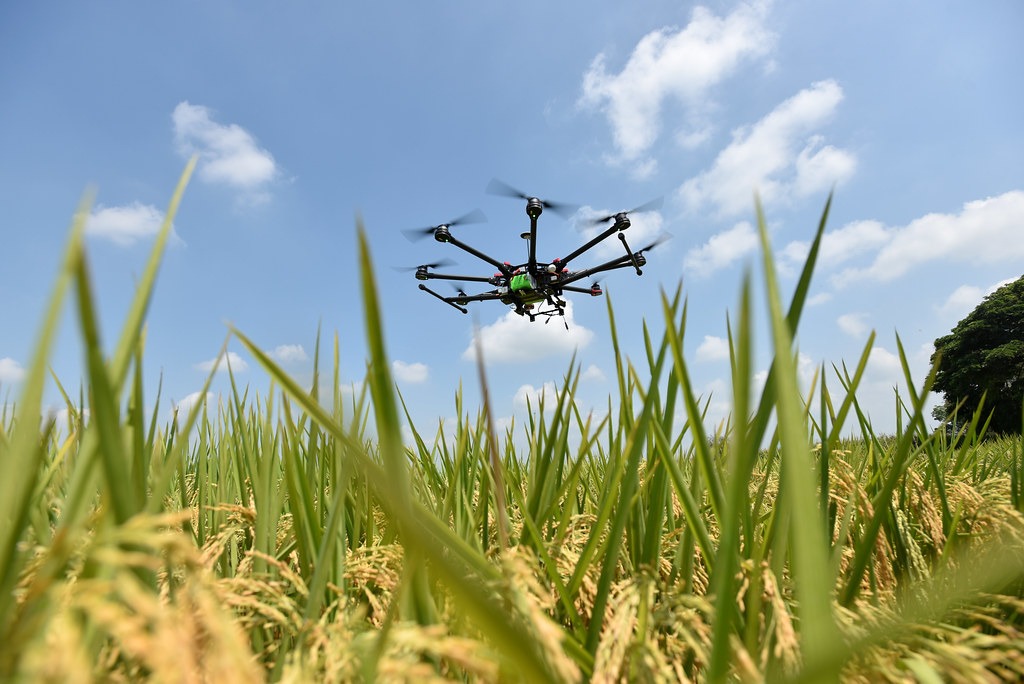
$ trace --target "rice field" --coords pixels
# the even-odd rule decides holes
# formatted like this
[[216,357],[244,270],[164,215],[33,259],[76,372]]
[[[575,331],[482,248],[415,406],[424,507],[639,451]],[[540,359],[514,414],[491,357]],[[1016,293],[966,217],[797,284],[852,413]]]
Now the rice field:
[[[174,421],[162,422],[159,395],[144,387],[145,317],[173,217],[192,166],[179,184],[112,355],[102,356],[82,234],[88,204],[77,214],[17,405],[0,410],[0,680],[17,682],[500,681],[553,682],[998,682],[1024,679],[1024,444],[1020,438],[985,438],[983,416],[973,416],[956,439],[928,428],[923,413],[932,378],[914,379],[900,347],[907,384],[898,401],[896,434],[876,434],[856,399],[874,336],[854,364],[821,370],[809,391],[798,386],[793,347],[828,213],[827,205],[796,289],[786,301],[779,290],[763,218],[759,214],[773,361],[766,383],[753,382],[751,282],[745,279],[730,327],[733,414],[726,425],[705,424],[706,401],[694,393],[683,351],[687,308],[680,289],[650,306],[660,334],[645,328],[646,355],[632,360],[618,352],[613,305],[608,304],[609,332],[616,349],[616,392],[606,416],[582,415],[574,400],[580,368],[570,362],[558,392],[514,429],[527,440],[495,431],[488,407],[455,406],[458,423],[403,439],[402,426],[411,422],[391,377],[369,249],[360,227],[359,258],[369,355],[366,381],[355,397],[340,386],[339,340],[317,346],[314,386],[303,386],[280,369],[244,331],[230,330],[273,379],[264,395],[236,387],[223,401],[196,404]],[[66,416],[45,411],[41,401],[58,318],[71,300],[88,363],[85,389],[65,394]]]

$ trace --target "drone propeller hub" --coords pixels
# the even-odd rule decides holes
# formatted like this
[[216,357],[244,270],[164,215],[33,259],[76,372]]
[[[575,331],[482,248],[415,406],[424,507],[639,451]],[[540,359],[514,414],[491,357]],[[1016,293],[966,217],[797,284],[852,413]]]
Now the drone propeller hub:
[[621,231],[628,229],[631,225],[631,222],[626,212],[622,212],[615,216],[615,225],[618,230]]
[[435,229],[433,235],[434,239],[439,242],[444,243],[449,241],[450,237],[450,233],[447,225],[442,224]]

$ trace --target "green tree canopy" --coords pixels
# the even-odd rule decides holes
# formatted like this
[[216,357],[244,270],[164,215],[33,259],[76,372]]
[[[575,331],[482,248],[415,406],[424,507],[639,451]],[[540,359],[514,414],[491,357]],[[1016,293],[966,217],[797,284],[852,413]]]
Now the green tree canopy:
[[1024,275],[1017,280],[1000,288],[988,296],[946,336],[936,339],[932,362],[940,362],[933,391],[944,393],[946,415],[962,400],[959,416],[968,419],[978,407],[984,395],[984,415],[992,414],[989,431],[1005,434],[1019,434],[1022,429],[1022,403],[1024,399]]

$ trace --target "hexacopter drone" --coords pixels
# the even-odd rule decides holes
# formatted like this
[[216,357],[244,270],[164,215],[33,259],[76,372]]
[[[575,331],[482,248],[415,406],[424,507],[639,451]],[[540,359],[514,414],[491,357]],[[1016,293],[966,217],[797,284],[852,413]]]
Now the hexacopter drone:
[[[409,239],[418,239],[432,235],[437,242],[450,244],[494,266],[498,270],[491,276],[472,276],[435,273],[430,270],[454,264],[450,260],[410,267],[418,281],[439,280],[488,283],[496,289],[472,295],[458,288],[456,295],[445,297],[420,282],[419,288],[464,313],[468,303],[495,300],[512,307],[516,313],[533,321],[538,317],[564,316],[566,303],[562,298],[565,291],[598,296],[604,294],[596,278],[588,287],[575,286],[577,282],[611,270],[632,267],[639,277],[646,262],[644,254],[667,238],[663,236],[635,252],[630,249],[623,231],[631,226],[629,214],[658,209],[662,201],[658,199],[630,210],[593,219],[589,224],[595,226],[608,221],[614,222],[582,246],[563,257],[544,262],[537,261],[537,221],[545,208],[563,215],[570,214],[575,210],[575,206],[538,199],[525,194],[495,179],[488,186],[487,192],[526,200],[526,212],[530,220],[530,231],[520,234],[528,243],[528,261],[520,264],[499,261],[455,238],[450,231],[453,226],[479,222],[486,220],[479,209],[440,225],[403,231]],[[599,265],[572,272],[568,264],[617,232],[626,254]]]

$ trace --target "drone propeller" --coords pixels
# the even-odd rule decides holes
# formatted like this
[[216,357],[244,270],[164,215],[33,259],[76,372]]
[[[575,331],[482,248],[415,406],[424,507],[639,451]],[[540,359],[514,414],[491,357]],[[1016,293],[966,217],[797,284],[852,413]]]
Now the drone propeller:
[[409,267],[392,267],[395,271],[408,272],[424,269],[433,269],[455,265],[457,263],[450,259],[442,259],[441,261],[429,264],[425,264]]
[[522,199],[529,201],[533,199],[537,199],[543,207],[552,211],[566,218],[576,211],[578,205],[539,199],[526,194],[519,190],[495,178],[491,180],[486,190],[487,193],[497,195]]
[[477,209],[468,213],[442,224],[422,228],[408,229],[402,231],[410,241],[418,240],[433,234],[440,226],[450,227],[475,223],[486,222],[486,217],[481,210]]
[[656,247],[670,239],[671,239],[671,235],[667,233],[663,233],[652,242],[639,250],[638,249],[635,253],[639,255]]
[[626,214],[641,213],[660,209],[663,203],[663,198],[659,197],[639,206],[624,212],[620,212],[615,214],[610,214],[606,216],[589,220],[582,225],[585,227],[589,227],[617,219],[620,214]]

